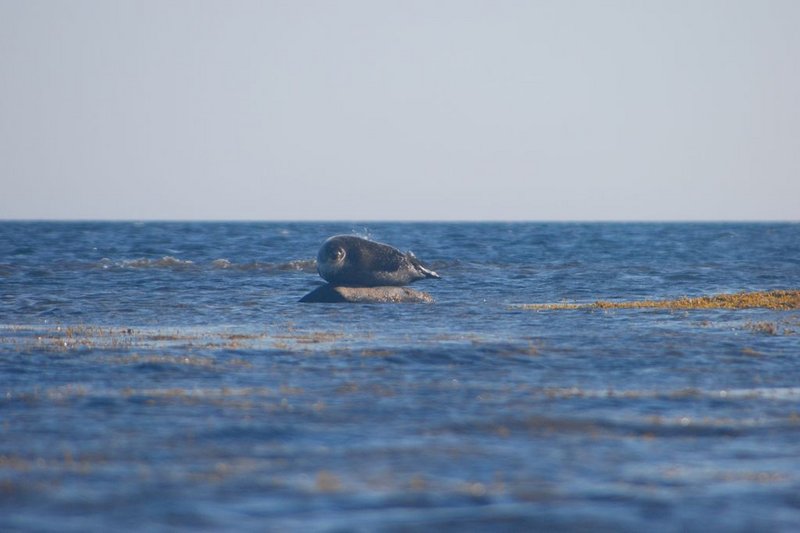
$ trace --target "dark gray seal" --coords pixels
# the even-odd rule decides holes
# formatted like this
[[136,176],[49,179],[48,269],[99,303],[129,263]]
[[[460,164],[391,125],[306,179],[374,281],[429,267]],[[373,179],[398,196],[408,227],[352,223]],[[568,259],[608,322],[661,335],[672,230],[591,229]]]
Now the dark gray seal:
[[328,238],[322,245],[317,255],[317,268],[320,276],[334,286],[358,287],[402,286],[418,280],[429,278],[441,278],[437,273],[423,266],[411,252],[403,253],[391,246],[351,235],[339,235]]

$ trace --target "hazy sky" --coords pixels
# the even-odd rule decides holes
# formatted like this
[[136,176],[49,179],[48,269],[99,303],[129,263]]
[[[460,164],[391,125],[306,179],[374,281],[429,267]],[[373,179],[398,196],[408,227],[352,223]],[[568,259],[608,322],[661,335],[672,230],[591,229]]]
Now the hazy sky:
[[703,220],[800,219],[800,1],[465,1],[229,1],[71,1],[0,0],[0,218],[95,219],[234,219]]

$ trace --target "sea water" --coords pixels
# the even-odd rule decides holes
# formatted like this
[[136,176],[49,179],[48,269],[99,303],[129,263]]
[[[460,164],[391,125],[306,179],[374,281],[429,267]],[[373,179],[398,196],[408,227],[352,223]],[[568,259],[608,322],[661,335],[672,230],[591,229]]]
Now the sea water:
[[[211,223],[1,222],[0,227],[0,530],[72,531],[182,529],[278,531],[469,530],[794,530],[800,526],[800,312],[765,310],[577,309],[531,310],[523,304],[659,299],[800,287],[800,224],[356,223]],[[298,299],[321,284],[314,262],[318,246],[329,236],[343,233],[365,236],[413,252],[443,278],[414,284],[435,298],[436,304],[299,304]]]

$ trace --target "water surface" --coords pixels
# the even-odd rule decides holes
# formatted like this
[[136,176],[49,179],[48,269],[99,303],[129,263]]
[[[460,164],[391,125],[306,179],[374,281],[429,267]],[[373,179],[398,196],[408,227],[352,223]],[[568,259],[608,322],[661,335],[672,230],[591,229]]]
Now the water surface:
[[[800,521],[800,316],[796,311],[742,310],[523,310],[518,304],[666,298],[800,287],[800,226],[793,224],[726,224],[48,223],[0,222],[0,530],[216,529],[263,530],[543,529],[566,530],[792,530]],[[298,299],[321,283],[312,261],[322,240],[335,233],[355,233],[411,250],[444,278],[414,284],[437,299],[434,305],[298,304]]]

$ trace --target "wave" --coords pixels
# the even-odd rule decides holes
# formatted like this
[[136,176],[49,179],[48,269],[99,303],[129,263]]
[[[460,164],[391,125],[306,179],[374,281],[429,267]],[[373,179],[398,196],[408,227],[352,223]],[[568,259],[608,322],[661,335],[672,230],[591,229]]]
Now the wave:
[[224,258],[216,259],[207,263],[197,263],[191,260],[168,256],[164,256],[160,258],[143,258],[116,260],[104,258],[91,267],[109,270],[154,269],[196,269],[209,268],[219,270],[275,272],[297,272],[316,273],[316,261],[312,259],[293,260],[285,262],[256,262],[237,263]]
[[162,256],[164,257],[154,259],[146,258],[128,259],[116,261],[106,258],[101,259],[99,263],[100,268],[107,269],[135,269],[158,268],[187,268],[196,266],[193,261],[181,259],[171,256]]
[[671,390],[641,390],[627,389],[623,390],[603,389],[595,390],[573,387],[569,388],[545,388],[537,392],[549,398],[570,398],[574,397],[587,398],[608,398],[637,400],[642,399],[671,399],[694,398],[706,398],[724,400],[753,400],[757,399],[795,401],[800,400],[800,387],[778,387],[770,388],[766,387],[723,389],[706,389],[690,388]]
[[312,259],[302,260],[294,260],[286,262],[269,263],[261,262],[235,263],[223,258],[214,260],[210,264],[212,268],[228,270],[276,272],[286,272],[299,271],[309,273],[316,273],[316,261]]

